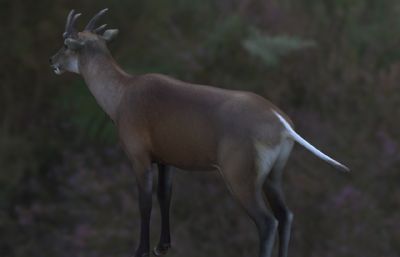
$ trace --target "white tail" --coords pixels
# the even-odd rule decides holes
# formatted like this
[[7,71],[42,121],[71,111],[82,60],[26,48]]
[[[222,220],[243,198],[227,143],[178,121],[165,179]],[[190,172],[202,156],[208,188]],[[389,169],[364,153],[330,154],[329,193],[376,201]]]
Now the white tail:
[[293,130],[293,129],[290,125],[280,114],[275,111],[274,112],[275,114],[279,119],[286,129],[288,133],[289,136],[294,140],[303,146],[314,154],[318,157],[333,165],[334,166],[343,171],[349,172],[350,170],[349,168],[323,153],[315,147],[308,142]]

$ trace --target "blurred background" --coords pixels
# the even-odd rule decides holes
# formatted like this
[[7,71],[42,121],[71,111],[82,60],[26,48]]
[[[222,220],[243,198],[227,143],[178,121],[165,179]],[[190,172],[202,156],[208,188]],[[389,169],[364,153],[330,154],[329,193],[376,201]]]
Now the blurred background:
[[[77,24],[80,29],[100,8],[109,7],[110,11],[102,20],[112,28],[120,28],[120,35],[109,47],[118,63],[127,71],[134,74],[153,72],[165,73],[183,80],[226,88],[253,91],[271,100],[293,119],[298,132],[319,148],[352,168],[351,175],[342,174],[300,147],[295,147],[285,173],[284,186],[288,202],[295,216],[289,255],[293,257],[355,257],[400,257],[400,172],[399,132],[400,128],[400,2],[396,0],[193,0],[49,1],[1,0],[0,67],[0,256],[5,257],[115,257],[133,256],[138,240],[139,216],[137,202],[136,183],[128,162],[120,148],[112,125],[97,105],[81,78],[73,74],[54,76],[47,59],[62,46],[62,34],[68,12],[72,7],[83,13]],[[176,170],[172,216],[173,247],[168,256],[256,256],[259,243],[255,226],[230,196],[218,173],[192,173]],[[156,244],[159,234],[159,210],[154,200],[152,222],[152,246]]]

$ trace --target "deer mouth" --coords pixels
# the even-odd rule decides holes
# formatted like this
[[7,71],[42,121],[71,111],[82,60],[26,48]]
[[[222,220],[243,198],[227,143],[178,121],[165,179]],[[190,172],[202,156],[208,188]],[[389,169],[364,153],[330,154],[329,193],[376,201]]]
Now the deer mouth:
[[53,72],[58,75],[62,74],[62,71],[59,65],[52,65],[51,67],[53,68]]

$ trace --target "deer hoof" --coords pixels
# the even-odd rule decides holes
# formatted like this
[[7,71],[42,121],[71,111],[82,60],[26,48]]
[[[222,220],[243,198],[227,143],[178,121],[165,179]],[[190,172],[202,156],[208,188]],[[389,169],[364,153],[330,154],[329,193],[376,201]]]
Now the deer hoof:
[[171,245],[169,244],[163,244],[158,246],[153,249],[153,254],[156,256],[162,256],[166,254],[171,247]]

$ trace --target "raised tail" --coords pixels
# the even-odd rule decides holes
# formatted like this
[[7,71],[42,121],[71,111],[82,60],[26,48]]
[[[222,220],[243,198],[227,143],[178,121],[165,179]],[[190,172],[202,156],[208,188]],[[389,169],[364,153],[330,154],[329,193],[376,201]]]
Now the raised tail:
[[294,140],[303,146],[318,157],[334,166],[339,169],[346,172],[349,172],[350,170],[349,168],[323,153],[308,142],[298,134],[297,134],[291,126],[279,113],[274,110],[275,115],[277,116],[286,129],[288,133],[289,136]]

